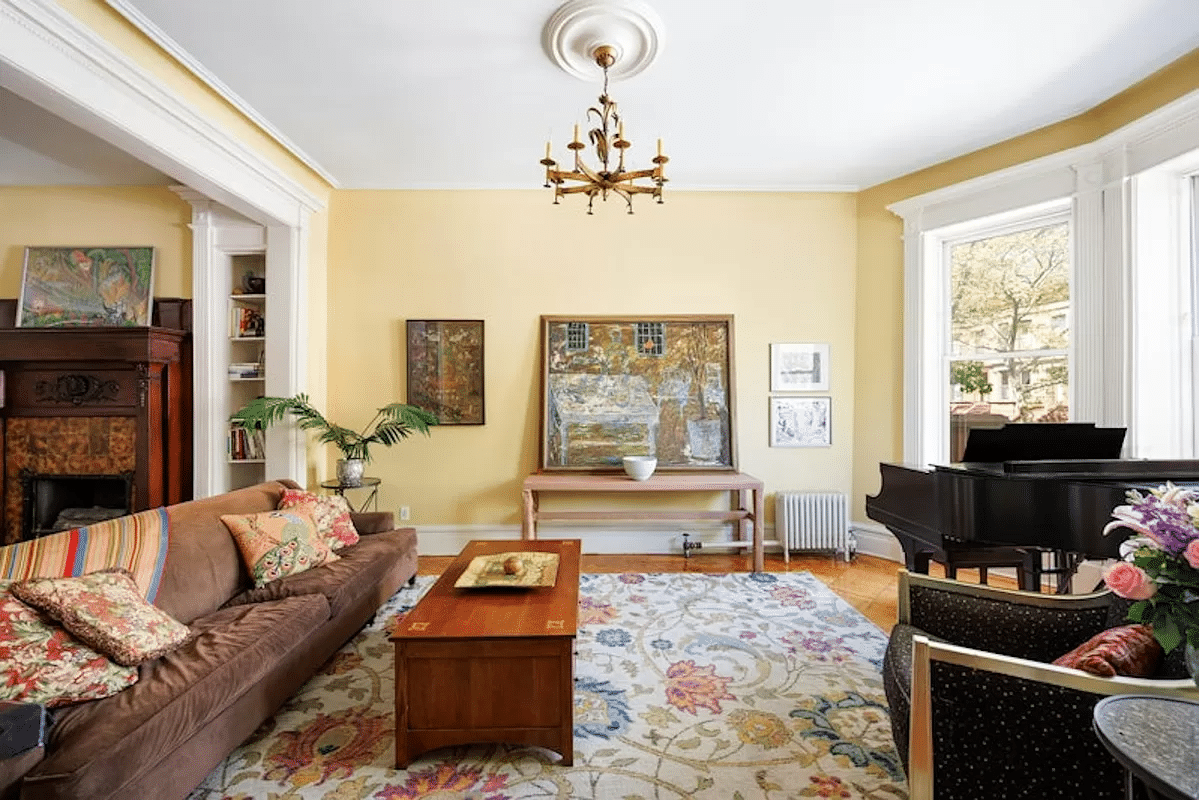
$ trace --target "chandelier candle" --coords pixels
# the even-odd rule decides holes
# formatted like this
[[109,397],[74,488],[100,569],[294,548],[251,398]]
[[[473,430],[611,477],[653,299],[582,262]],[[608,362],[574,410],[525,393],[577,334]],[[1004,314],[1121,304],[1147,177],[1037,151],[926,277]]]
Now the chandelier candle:
[[[559,198],[568,194],[585,194],[588,198],[587,214],[592,214],[594,200],[597,195],[606,202],[610,191],[625,200],[628,214],[633,214],[633,195],[649,194],[662,203],[662,192],[665,181],[664,166],[669,160],[663,153],[661,139],[657,139],[657,156],[652,160],[655,166],[649,169],[625,171],[625,150],[632,145],[624,137],[624,123],[617,110],[617,104],[608,95],[608,70],[616,61],[616,49],[608,45],[599,45],[593,52],[595,62],[603,71],[603,92],[598,99],[599,103],[587,110],[587,120],[597,125],[588,131],[588,138],[600,166],[596,170],[584,164],[581,152],[588,146],[579,138],[579,125],[575,123],[573,141],[566,146],[575,154],[573,170],[562,170],[551,156],[550,142],[546,144],[546,157],[539,162],[546,167],[545,188],[554,188],[554,204],[559,204]],[[618,153],[616,169],[612,169],[610,162],[614,150]]]

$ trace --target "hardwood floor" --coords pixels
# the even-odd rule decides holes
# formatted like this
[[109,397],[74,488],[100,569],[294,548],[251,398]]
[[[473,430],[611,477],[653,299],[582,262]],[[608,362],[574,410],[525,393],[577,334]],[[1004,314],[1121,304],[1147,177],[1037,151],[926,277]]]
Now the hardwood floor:
[[[858,555],[848,563],[841,556],[819,555],[792,556],[789,569],[784,564],[781,554],[766,554],[765,568],[768,572],[809,571],[888,634],[896,620],[897,608],[897,572],[902,564],[873,556]],[[679,555],[582,555],[581,571],[585,573],[639,572],[718,572],[749,571],[752,563],[750,554],[701,553],[686,559]],[[419,561],[419,575],[439,575],[452,560],[454,556],[420,556]],[[1017,588],[1015,580],[991,573],[989,584],[1005,588]],[[978,582],[977,570],[959,570],[958,579],[967,582]],[[939,565],[932,564],[931,574],[943,575]]]

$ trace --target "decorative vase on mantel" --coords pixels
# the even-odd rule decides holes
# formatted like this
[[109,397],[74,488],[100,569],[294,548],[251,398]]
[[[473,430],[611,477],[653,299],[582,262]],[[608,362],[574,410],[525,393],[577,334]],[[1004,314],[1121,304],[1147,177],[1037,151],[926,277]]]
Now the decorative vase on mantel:
[[336,474],[340,485],[348,487],[354,487],[361,486],[364,473],[364,461],[361,459],[343,459],[336,461]]

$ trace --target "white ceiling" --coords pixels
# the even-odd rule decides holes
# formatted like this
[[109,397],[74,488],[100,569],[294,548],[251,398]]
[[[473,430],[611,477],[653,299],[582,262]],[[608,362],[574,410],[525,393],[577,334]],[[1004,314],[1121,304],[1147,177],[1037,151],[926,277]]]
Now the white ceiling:
[[[664,138],[672,189],[799,189],[867,187],[1075,115],[1199,46],[1199,0],[739,0],[646,0],[664,23],[664,44],[656,62],[642,74],[610,87],[625,119],[630,167],[649,166],[657,137]],[[457,2],[285,0],[107,0],[147,29],[163,36],[342,188],[533,188],[541,185],[544,144],[551,135],[560,161],[572,129],[599,93],[599,80],[583,82],[560,70],[543,51],[540,33],[561,0],[461,0]],[[45,145],[24,126],[7,124],[8,99],[0,116],[1,181],[21,150],[78,171],[86,168],[57,136]],[[47,128],[26,108],[32,125]]]

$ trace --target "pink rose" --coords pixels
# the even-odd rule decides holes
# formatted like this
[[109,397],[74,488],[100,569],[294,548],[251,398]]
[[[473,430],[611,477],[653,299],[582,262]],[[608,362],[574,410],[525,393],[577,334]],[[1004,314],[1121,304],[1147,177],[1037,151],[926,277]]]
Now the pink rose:
[[1183,553],[1183,556],[1192,568],[1199,569],[1199,539],[1194,539],[1189,542]]
[[1144,571],[1132,564],[1124,561],[1119,561],[1106,571],[1104,579],[1109,588],[1116,594],[1127,599],[1142,600],[1152,597],[1156,593],[1157,588]]

